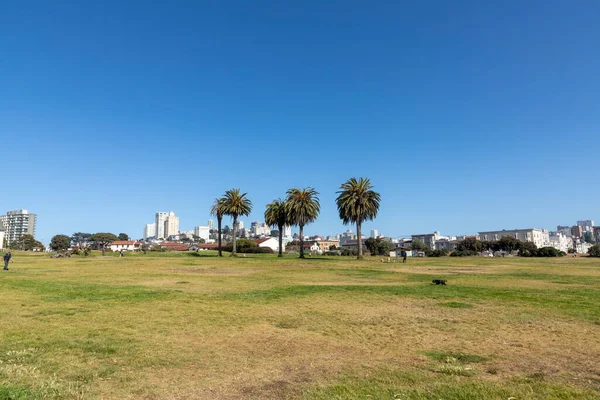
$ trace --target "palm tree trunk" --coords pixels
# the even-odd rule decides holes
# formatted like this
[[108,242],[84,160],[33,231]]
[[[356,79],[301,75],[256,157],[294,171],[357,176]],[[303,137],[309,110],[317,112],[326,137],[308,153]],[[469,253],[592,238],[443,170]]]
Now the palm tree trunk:
[[279,252],[278,257],[283,257],[282,250],[283,229],[283,226],[280,225],[279,228]]
[[304,255],[304,246],[303,229],[303,225],[299,225],[300,231],[299,229],[300,243],[300,258],[305,258]]
[[237,222],[237,216],[234,216],[233,223],[233,246],[231,255],[232,257],[236,257],[236,240]]
[[218,256],[221,257],[222,257],[222,235],[221,231],[222,223],[222,217],[218,217]]
[[362,241],[361,234],[361,223],[359,222],[357,222],[357,237],[358,243],[358,259],[363,259]]

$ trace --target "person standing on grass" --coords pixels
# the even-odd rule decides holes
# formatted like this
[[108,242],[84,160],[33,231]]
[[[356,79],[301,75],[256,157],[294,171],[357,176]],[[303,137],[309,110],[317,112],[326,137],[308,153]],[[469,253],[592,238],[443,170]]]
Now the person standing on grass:
[[403,257],[403,261],[401,262],[406,263],[407,261],[407,252],[405,251],[402,252]]
[[4,260],[4,270],[9,270],[8,265],[11,260],[12,256],[10,251],[6,253],[3,258]]

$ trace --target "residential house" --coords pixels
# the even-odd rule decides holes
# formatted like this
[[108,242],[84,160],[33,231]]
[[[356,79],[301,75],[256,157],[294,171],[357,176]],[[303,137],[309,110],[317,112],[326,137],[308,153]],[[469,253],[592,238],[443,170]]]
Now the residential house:
[[532,242],[539,248],[550,246],[549,232],[547,230],[535,228],[529,229],[519,229],[495,231],[479,232],[480,241],[497,241],[506,236],[515,238],[523,242]]
[[566,235],[561,232],[549,232],[549,245],[555,248],[560,251],[567,253],[569,249],[573,247],[573,242],[571,237]]
[[412,255],[412,251],[409,247],[399,246],[390,250],[390,257],[394,258],[395,257],[403,257],[403,254],[406,253],[407,257],[411,257]]
[[429,247],[432,251],[436,249],[436,243],[438,240],[445,239],[450,239],[447,237],[439,235],[441,234],[437,231],[434,232],[430,234],[424,234],[412,235],[412,241],[416,240],[420,240],[425,243],[425,245]]
[[110,246],[110,250],[114,252],[127,251],[139,251],[142,243],[139,241],[133,240],[128,240],[126,241],[116,241],[112,242]]
[[279,240],[273,237],[269,237],[267,238],[257,239],[253,241],[259,246],[257,247],[264,247],[271,248],[276,254],[279,250]]
[[190,250],[191,245],[187,244],[172,242],[163,242],[159,245],[163,248],[167,250],[174,251],[186,251]]
[[[353,239],[351,240],[347,240],[343,242],[340,242],[340,246],[343,248],[348,249],[358,249],[358,241],[357,239]],[[367,239],[363,238],[362,240],[362,244],[364,250],[365,248],[365,243]]]
[[459,240],[451,240],[447,239],[443,238],[445,239],[440,239],[436,241],[435,245],[435,249],[438,250],[446,250],[450,252],[455,251],[458,245],[461,241]]
[[218,250],[218,244],[216,243],[200,243],[192,245],[189,249],[189,250],[194,251],[216,250]]

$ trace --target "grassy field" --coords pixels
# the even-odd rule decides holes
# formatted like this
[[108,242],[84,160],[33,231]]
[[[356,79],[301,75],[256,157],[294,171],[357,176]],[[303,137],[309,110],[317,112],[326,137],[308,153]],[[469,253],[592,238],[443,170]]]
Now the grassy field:
[[[381,263],[379,257],[360,261],[343,258],[278,259],[270,255],[220,259],[209,253],[154,253],[116,257],[51,259],[48,255],[16,254],[10,271],[0,271],[0,399],[84,398],[89,399],[450,399],[599,399],[600,395],[600,259],[449,258],[409,259],[409,264]],[[448,279],[448,286],[431,285],[433,278]]]

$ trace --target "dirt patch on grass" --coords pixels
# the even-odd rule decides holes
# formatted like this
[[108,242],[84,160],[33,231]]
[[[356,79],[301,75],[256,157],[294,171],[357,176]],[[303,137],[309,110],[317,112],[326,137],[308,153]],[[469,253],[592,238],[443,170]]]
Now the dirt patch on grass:
[[207,275],[212,275],[219,276],[223,275],[236,276],[250,275],[261,271],[257,269],[234,269],[200,268],[172,268],[168,270],[179,273],[187,273]]

